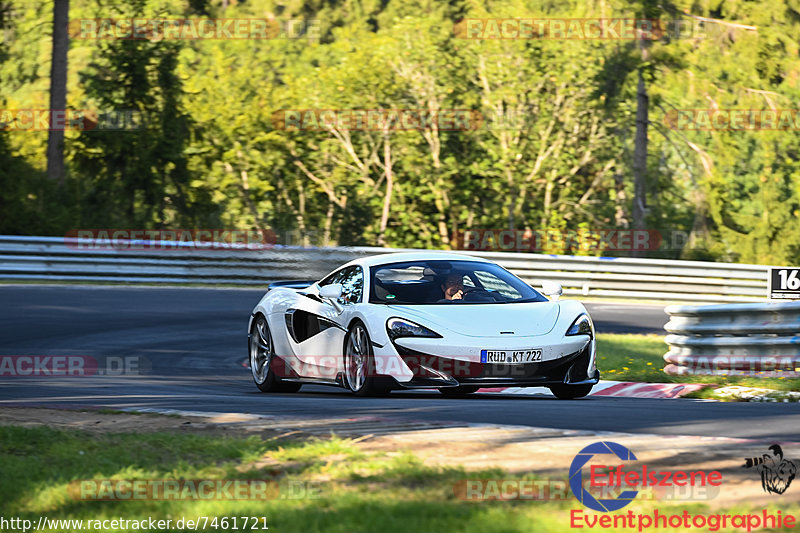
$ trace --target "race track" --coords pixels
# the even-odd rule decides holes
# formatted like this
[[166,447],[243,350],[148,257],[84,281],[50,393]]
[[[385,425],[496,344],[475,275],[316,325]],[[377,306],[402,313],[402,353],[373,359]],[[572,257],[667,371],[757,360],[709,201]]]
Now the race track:
[[[497,423],[569,429],[674,435],[724,436],[778,442],[800,441],[800,410],[797,404],[721,403],[700,401],[594,397],[569,402],[534,396],[483,395],[461,399],[447,399],[435,392],[394,392],[389,398],[354,398],[339,389],[308,385],[298,394],[259,394],[247,369],[241,365],[246,355],[246,321],[262,290],[21,285],[0,286],[0,355],[90,356],[102,362],[116,357],[140,361],[145,371],[128,375],[97,374],[83,377],[34,376],[0,376],[0,405],[99,406],[114,408],[162,408],[315,417],[378,417],[392,421],[419,421]],[[587,304],[600,333],[661,333],[666,319],[662,306],[594,303]]]

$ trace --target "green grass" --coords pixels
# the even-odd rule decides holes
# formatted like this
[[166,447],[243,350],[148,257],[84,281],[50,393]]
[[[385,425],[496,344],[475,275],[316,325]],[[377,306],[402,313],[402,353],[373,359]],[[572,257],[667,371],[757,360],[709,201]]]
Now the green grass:
[[[302,442],[160,433],[92,435],[76,431],[0,426],[0,463],[4,480],[0,486],[0,515],[37,521],[40,516],[64,519],[171,519],[207,517],[264,516],[270,530],[281,532],[326,532],[437,533],[453,531],[497,533],[565,531],[569,526],[569,510],[582,508],[573,498],[550,501],[463,501],[454,495],[453,485],[466,479],[537,479],[529,474],[509,474],[495,468],[469,473],[460,468],[426,467],[415,455],[407,452],[376,453],[360,451],[351,441],[335,438]],[[111,501],[89,502],[71,498],[65,489],[71,480],[112,478],[125,479],[267,479],[298,482],[316,480],[321,492],[314,498],[279,498],[263,501]],[[691,508],[700,513],[708,507],[685,503],[677,507],[666,502],[638,501],[625,508],[637,511]]]
[[[7,426],[0,428],[0,462],[4,479],[0,487],[0,516],[12,516],[37,521],[40,515],[61,519],[166,518],[265,516],[270,530],[284,532],[339,532],[378,531],[389,533],[460,531],[528,531],[536,523],[543,532],[561,530],[552,518],[537,517],[534,508],[514,502],[467,502],[454,498],[453,484],[468,477],[483,478],[515,477],[492,469],[469,475],[460,468],[428,468],[410,453],[379,454],[362,452],[349,441],[336,438],[303,442],[282,442],[249,438],[213,437],[160,433],[91,435],[83,432]],[[319,495],[313,498],[280,498],[264,501],[85,501],[73,499],[66,490],[71,480],[106,479],[266,479],[280,482],[317,480]],[[566,510],[574,501],[556,502],[555,509]]]
[[[597,338],[597,363],[602,379],[624,381],[663,383],[706,383],[721,386],[734,385],[796,391],[800,390],[800,379],[770,378],[724,376],[669,376],[662,371],[665,365],[663,357],[669,348],[664,342],[664,337],[659,335],[599,334]],[[696,397],[712,397],[711,391],[700,391],[692,395]]]
[[604,334],[597,334],[597,364],[604,379],[627,381],[656,382],[669,382],[673,379],[663,372],[664,363],[663,356],[667,350],[667,346],[664,342],[663,336],[649,335]]

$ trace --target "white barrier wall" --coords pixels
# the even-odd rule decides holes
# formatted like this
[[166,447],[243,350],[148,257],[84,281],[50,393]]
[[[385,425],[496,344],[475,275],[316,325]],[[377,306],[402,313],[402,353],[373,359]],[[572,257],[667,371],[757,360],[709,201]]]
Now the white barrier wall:
[[[0,236],[0,280],[112,282],[133,283],[238,285],[264,286],[273,281],[285,279],[318,279],[344,262],[360,256],[401,250],[365,247],[311,248],[276,246],[268,249],[248,250],[230,246],[211,249],[197,249],[192,246],[181,247],[145,248],[133,241],[126,241],[131,249],[81,248],[75,240],[58,237]],[[766,299],[768,267],[759,265],[627,258],[609,258],[497,252],[464,252],[494,260],[535,286],[543,280],[554,280],[564,285],[564,295],[641,300],[670,300],[697,303],[762,302]]]
[[666,363],[665,372],[674,375],[741,375],[796,378],[800,376],[800,302],[773,302],[765,303],[698,306],[668,306],[665,311],[670,315],[670,321],[664,326],[668,333],[665,339],[670,348],[664,357]]

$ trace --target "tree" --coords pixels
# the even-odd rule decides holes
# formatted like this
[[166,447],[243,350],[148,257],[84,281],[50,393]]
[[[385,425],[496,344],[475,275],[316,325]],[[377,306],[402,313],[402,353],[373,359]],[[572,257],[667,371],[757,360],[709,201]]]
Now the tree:
[[[82,224],[124,224],[130,227],[164,227],[193,224],[205,219],[212,208],[204,187],[190,188],[191,177],[185,152],[191,136],[191,118],[184,112],[182,82],[177,72],[182,41],[147,40],[111,40],[101,43],[97,56],[81,76],[81,85],[85,90],[91,106],[99,110],[99,127],[81,132],[71,149],[77,171],[89,178],[85,182],[87,212]],[[120,113],[129,121],[117,129],[103,129],[103,115]],[[144,6],[136,3],[128,17],[145,18]]]
[[61,186],[64,178],[64,130],[59,127],[55,127],[54,114],[66,111],[67,75],[67,58],[69,46],[68,26],[69,22],[69,0],[53,0],[52,41],[52,55],[50,79],[50,108],[51,121],[47,145],[47,177]]

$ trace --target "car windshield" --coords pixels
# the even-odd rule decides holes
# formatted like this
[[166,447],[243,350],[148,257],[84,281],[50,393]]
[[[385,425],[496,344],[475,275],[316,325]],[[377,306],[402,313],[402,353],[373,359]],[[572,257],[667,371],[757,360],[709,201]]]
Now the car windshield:
[[433,305],[519,303],[548,301],[546,298],[520,279],[496,264],[476,261],[460,260],[428,260],[400,262],[371,267],[370,303]]

